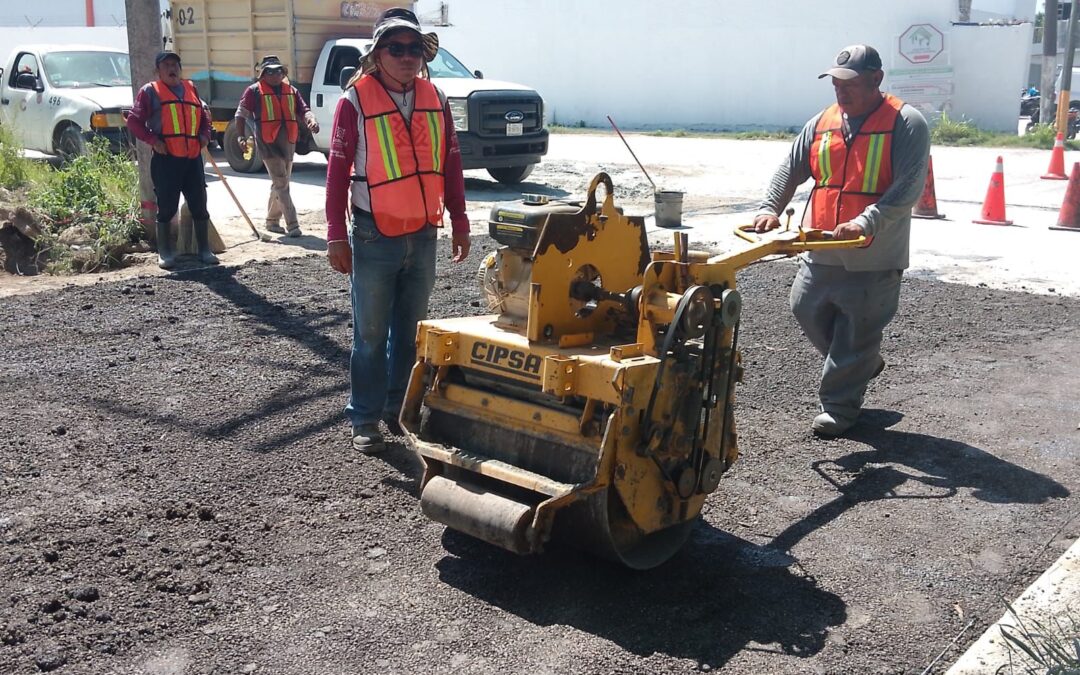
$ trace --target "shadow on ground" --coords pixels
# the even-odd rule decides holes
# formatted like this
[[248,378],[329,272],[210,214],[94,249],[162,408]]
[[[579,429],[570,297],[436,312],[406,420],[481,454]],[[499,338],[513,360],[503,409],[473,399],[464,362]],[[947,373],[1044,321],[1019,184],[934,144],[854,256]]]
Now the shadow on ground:
[[[861,414],[858,424],[845,435],[846,439],[867,445],[869,449],[850,453],[836,459],[814,462],[814,470],[837,489],[839,496],[788,527],[774,539],[770,546],[787,552],[808,535],[865,502],[889,499],[896,500],[946,499],[955,496],[960,489],[968,489],[975,498],[985,502],[1038,504],[1070,496],[1070,490],[1048,477],[1000,459],[985,451],[961,442],[932,436],[888,429],[902,419],[902,414],[889,410],[867,409]],[[903,471],[904,466],[914,472]]]
[[649,572],[634,572],[575,551],[556,549],[541,556],[519,557],[448,530],[442,541],[450,554],[436,564],[442,581],[539,626],[567,625],[611,641],[639,656],[661,653],[718,668],[743,649],[765,649],[801,657],[813,656],[823,648],[829,627],[840,625],[846,620],[846,606],[839,597],[818,587],[814,579],[801,573],[790,556],[722,532],[702,521],[696,525],[689,542],[672,560]]

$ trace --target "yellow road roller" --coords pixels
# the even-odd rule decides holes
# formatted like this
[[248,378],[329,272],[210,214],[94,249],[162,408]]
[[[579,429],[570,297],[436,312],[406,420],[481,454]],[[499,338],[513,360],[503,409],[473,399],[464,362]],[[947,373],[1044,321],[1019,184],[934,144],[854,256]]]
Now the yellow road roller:
[[754,243],[738,253],[713,257],[687,248],[686,234],[676,232],[673,250],[650,252],[643,217],[627,216],[615,205],[612,180],[602,172],[592,180],[584,202],[548,201],[539,196],[493,207],[488,230],[501,247],[484,259],[477,275],[491,315],[421,321],[418,327],[417,354],[400,419],[409,443],[424,461],[420,508],[431,520],[519,554],[539,553],[553,536],[635,569],[653,568],[671,557],[684,543],[706,499],[738,456],[733,391],[742,374],[737,342],[742,306],[735,279],[737,269],[768,256],[790,256],[809,249],[857,246],[861,241],[831,241],[820,231],[789,231]]

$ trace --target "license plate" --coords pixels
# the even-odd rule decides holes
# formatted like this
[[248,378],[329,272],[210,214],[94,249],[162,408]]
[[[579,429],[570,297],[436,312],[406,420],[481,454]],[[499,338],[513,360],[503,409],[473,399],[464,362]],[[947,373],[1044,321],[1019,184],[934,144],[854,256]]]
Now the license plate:
[[519,136],[523,134],[523,122],[516,123],[507,123],[506,128],[506,136]]

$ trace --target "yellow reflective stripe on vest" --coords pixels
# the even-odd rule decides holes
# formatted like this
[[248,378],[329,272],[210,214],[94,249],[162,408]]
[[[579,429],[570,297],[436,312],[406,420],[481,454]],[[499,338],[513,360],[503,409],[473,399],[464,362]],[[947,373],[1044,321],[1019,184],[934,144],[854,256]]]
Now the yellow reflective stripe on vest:
[[194,137],[198,135],[198,109],[194,106],[187,106],[190,110],[190,127],[185,131],[187,136]]
[[827,186],[830,182],[832,176],[831,157],[831,152],[830,148],[833,131],[826,131],[823,135],[818,150],[818,163],[822,174],[819,183],[820,186]]
[[292,121],[296,121],[296,101],[294,95],[286,95],[287,103],[284,110],[284,115],[286,120]]
[[867,193],[876,193],[880,175],[885,138],[885,134],[872,134],[869,139],[867,158],[863,179],[862,192]]
[[441,128],[438,123],[438,112],[427,112],[426,115],[431,140],[432,160],[432,167],[435,172],[441,172],[441,158],[440,154],[441,140]]
[[402,173],[390,123],[388,116],[384,115],[379,117],[375,120],[375,124],[385,171],[388,180],[393,180],[401,177]]
[[266,120],[264,121],[270,122],[274,121],[274,113],[273,96],[270,94],[264,94],[264,111],[266,115]]
[[169,108],[172,125],[171,134],[179,134],[183,131],[178,113],[179,103],[169,103],[165,105]]

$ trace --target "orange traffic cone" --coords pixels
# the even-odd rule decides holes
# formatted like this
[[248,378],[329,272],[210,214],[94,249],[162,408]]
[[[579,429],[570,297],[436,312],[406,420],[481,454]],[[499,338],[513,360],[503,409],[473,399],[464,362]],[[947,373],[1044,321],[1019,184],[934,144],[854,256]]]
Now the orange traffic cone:
[[1068,230],[1080,233],[1080,163],[1074,163],[1071,175],[1059,216],[1057,225],[1049,228],[1055,230]]
[[981,212],[981,217],[972,221],[980,224],[1013,225],[1012,221],[1006,219],[1004,186],[1003,163],[1002,157],[998,156]]
[[941,219],[945,218],[944,214],[940,214],[937,210],[937,205],[932,160],[931,156],[928,161],[928,168],[923,192],[918,202],[912,211],[912,216],[917,218],[932,219]]
[[1050,164],[1046,174],[1040,177],[1043,179],[1064,180],[1068,180],[1068,176],[1064,172],[1064,141],[1063,134],[1059,132],[1056,136],[1052,152]]

